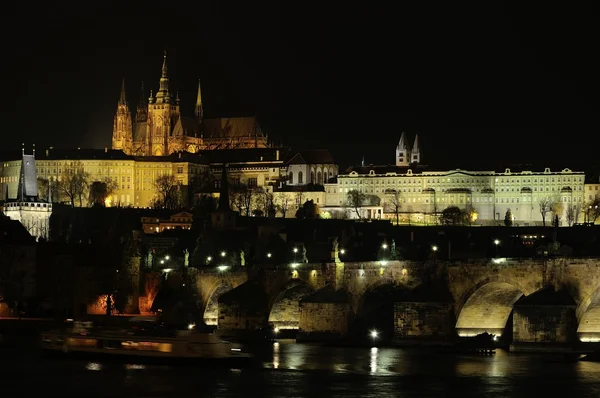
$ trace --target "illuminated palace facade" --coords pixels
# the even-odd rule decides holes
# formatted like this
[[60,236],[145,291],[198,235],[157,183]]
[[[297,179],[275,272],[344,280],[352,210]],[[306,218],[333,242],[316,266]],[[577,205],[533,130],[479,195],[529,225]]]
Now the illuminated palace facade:
[[[347,193],[354,189],[366,194],[378,196],[382,201],[379,207],[365,208],[364,216],[387,218],[395,217],[395,203],[400,203],[400,213],[410,213],[413,221],[427,222],[428,215],[440,212],[448,207],[456,206],[462,209],[471,208],[477,213],[478,221],[503,221],[506,213],[510,209],[516,224],[525,225],[542,223],[542,217],[539,205],[540,201],[550,201],[564,225],[566,211],[571,205],[581,213],[586,202],[584,186],[585,173],[564,168],[558,171],[547,168],[540,170],[493,170],[471,171],[457,169],[453,170],[431,170],[421,163],[421,151],[417,136],[412,146],[408,145],[406,134],[402,133],[396,151],[396,165],[363,165],[349,168],[339,174],[335,180],[325,185],[326,195],[326,207],[333,211],[340,210],[347,202]],[[553,214],[550,210],[546,216],[546,222],[551,225]],[[348,215],[353,216],[351,209]]]
[[114,121],[112,140],[112,150],[122,150],[126,155],[145,156],[163,156],[182,151],[193,153],[203,150],[234,148],[264,148],[269,147],[268,137],[263,133],[254,117],[204,118],[201,88],[199,83],[194,118],[181,115],[179,94],[170,92],[166,52],[163,61],[159,86],[155,96],[151,89],[148,101],[142,84],[141,95],[134,118],[126,98],[125,81],[123,81]]

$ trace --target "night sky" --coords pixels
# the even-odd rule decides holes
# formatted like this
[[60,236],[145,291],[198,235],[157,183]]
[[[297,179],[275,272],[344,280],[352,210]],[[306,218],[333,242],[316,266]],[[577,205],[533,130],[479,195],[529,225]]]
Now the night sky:
[[485,161],[491,166],[509,161],[557,164],[572,168],[599,151],[599,121],[597,39],[600,35],[592,6],[541,3],[523,8],[523,2],[442,2],[436,8],[427,2],[390,2],[394,8],[374,7],[365,2],[325,6],[325,2],[198,2],[192,9],[183,2],[171,2],[177,9],[147,3],[98,2],[104,8],[84,9],[79,1],[66,9],[37,7],[25,2],[13,10],[5,10],[3,27],[4,75],[2,146],[17,149],[22,141],[42,147],[110,147],[113,120],[122,77],[126,79],[128,98],[133,111],[138,100],[141,80],[147,88],[157,90],[163,51],[167,49],[172,92],[179,88],[183,112],[192,117],[198,78],[202,81],[205,116],[258,115],[263,131],[296,149],[329,148],[340,165],[359,164],[363,155],[367,163],[394,163],[394,150],[402,130],[420,136],[423,162],[458,167],[468,161]]

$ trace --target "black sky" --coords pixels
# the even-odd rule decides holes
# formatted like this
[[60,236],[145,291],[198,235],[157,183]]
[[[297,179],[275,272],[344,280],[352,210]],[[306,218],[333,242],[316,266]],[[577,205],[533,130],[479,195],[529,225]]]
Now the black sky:
[[16,7],[3,25],[4,53],[3,146],[18,148],[22,141],[42,147],[108,147],[121,79],[125,77],[130,105],[135,108],[142,79],[147,88],[157,89],[163,50],[168,50],[172,90],[179,88],[184,112],[192,116],[197,79],[202,79],[205,115],[258,115],[264,131],[295,148],[329,148],[342,166],[359,162],[364,155],[367,163],[393,163],[394,149],[402,130],[421,136],[424,162],[454,166],[457,159],[485,160],[491,165],[507,161],[551,162],[571,167],[598,152],[599,121],[597,39],[600,35],[594,3],[522,4],[526,2],[441,2],[437,7],[428,2],[391,2],[389,7],[339,3],[336,7],[325,2],[198,2],[192,7],[180,1],[171,4],[123,2],[100,2],[96,9],[82,2],[59,8],[36,8],[27,3]]

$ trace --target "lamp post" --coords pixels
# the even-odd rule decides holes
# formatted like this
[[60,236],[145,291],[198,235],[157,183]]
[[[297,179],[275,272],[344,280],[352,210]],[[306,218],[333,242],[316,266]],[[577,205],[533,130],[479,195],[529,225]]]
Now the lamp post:
[[494,240],[495,250],[495,257],[498,257],[498,247],[500,243],[500,240],[496,239]]

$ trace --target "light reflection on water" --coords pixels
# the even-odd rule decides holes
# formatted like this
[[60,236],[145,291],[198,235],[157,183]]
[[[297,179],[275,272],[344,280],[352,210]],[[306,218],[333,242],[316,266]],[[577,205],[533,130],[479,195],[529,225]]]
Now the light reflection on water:
[[483,397],[488,396],[528,397],[557,394],[574,398],[587,397],[600,397],[600,363],[547,361],[540,355],[517,355],[499,351],[494,356],[473,356],[436,353],[431,350],[412,350],[382,347],[330,347],[281,341],[261,349],[258,354],[262,364],[257,368],[219,369],[215,367],[128,364],[111,361],[98,362],[22,356],[16,357],[0,356],[0,367],[5,379],[3,396],[16,396],[5,392],[15,391],[23,394],[42,385],[49,386],[45,389],[52,393],[63,385],[67,374],[73,394],[64,396],[81,396],[93,391],[97,396],[194,397],[203,396],[226,397],[243,396],[282,397],[325,396],[329,397],[437,396],[454,395]]

